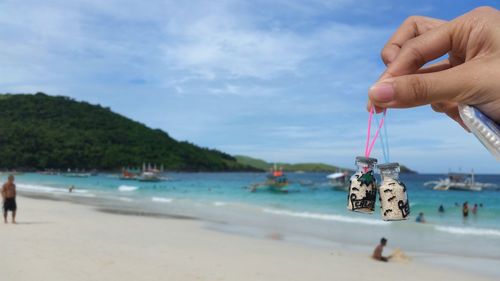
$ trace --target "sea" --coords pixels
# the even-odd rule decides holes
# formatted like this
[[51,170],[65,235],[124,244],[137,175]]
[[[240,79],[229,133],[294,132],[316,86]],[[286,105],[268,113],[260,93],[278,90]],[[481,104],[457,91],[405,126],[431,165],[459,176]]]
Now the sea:
[[[270,237],[342,251],[356,249],[369,255],[382,236],[387,238],[389,248],[400,248],[416,257],[424,257],[429,254],[448,256],[471,257],[499,264],[500,258],[500,189],[489,189],[478,192],[456,191],[437,191],[424,184],[447,176],[437,174],[402,174],[401,179],[407,186],[411,214],[408,220],[393,222],[382,221],[379,208],[372,214],[355,213],[347,210],[347,192],[330,189],[325,173],[293,173],[287,175],[290,181],[289,192],[285,193],[260,190],[252,193],[248,187],[265,181],[267,175],[263,173],[165,173],[167,180],[160,182],[143,182],[119,179],[118,174],[101,174],[84,178],[32,173],[15,175],[19,194],[91,205],[102,211],[136,215],[145,215],[169,218],[183,218],[203,221],[206,228],[231,233],[265,238]],[[500,175],[476,175],[476,181],[500,185]],[[471,210],[474,204],[482,205],[474,215],[470,212],[467,218],[462,217],[462,203],[467,201]],[[416,223],[415,218],[419,212],[424,213],[427,224]],[[68,193],[68,187],[74,185],[76,191]],[[437,212],[440,205],[446,209],[444,213]],[[19,204],[21,220],[23,205]],[[6,180],[7,174],[2,174],[1,180]]]

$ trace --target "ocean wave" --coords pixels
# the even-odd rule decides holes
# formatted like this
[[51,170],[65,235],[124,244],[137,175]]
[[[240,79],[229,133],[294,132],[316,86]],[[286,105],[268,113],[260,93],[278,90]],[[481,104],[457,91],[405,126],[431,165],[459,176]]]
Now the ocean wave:
[[442,226],[435,226],[435,229],[442,232],[453,233],[451,234],[467,235],[488,236],[500,237],[500,230],[491,229],[483,228],[463,227],[443,226]]
[[[33,192],[54,193],[69,193],[68,188],[59,188],[40,185],[24,184],[17,184],[16,186],[18,190],[25,191]],[[74,193],[82,195],[88,193],[88,190],[80,189],[74,189],[73,192]]]
[[173,200],[172,198],[158,197],[152,197],[151,199],[153,202],[168,203],[172,202]]
[[384,221],[369,219],[360,218],[356,218],[338,215],[317,213],[303,212],[296,212],[284,210],[270,209],[263,209],[262,212],[269,213],[279,215],[283,215],[295,217],[315,219],[322,220],[343,222],[350,223],[364,224],[373,225],[388,225],[389,223]]
[[213,205],[218,207],[227,205],[227,203],[225,202],[215,201],[217,202],[213,202]]
[[77,195],[75,196],[88,197],[96,197],[96,195],[92,193],[80,193],[80,194],[77,192],[73,191],[72,196]]
[[129,192],[134,191],[140,189],[138,188],[140,187],[136,186],[120,185],[118,188],[119,191],[124,192]]

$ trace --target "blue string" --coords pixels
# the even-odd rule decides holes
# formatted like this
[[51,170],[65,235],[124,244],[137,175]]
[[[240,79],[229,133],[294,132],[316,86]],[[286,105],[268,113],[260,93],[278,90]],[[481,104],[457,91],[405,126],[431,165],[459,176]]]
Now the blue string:
[[[390,163],[389,152],[388,138],[387,131],[386,127],[387,117],[383,125],[383,131],[380,132],[380,142],[384,159],[385,163]],[[379,122],[377,115],[376,113],[375,115],[375,119],[378,124]]]
[[387,126],[386,128],[387,121],[387,117],[384,122],[383,127],[385,138],[385,146],[386,154],[387,158],[385,159],[388,164],[390,162],[389,145],[388,141],[389,137],[387,133]]

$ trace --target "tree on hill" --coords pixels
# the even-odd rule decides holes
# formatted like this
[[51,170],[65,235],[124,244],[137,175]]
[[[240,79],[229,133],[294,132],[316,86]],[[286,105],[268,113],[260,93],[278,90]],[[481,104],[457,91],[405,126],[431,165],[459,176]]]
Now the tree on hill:
[[213,149],[203,148],[185,141],[177,141],[161,130],[153,129],[113,112],[108,108],[77,101],[64,96],[50,96],[43,93],[31,94],[4,94],[0,96],[0,167],[10,169],[103,169],[107,170],[118,169],[124,166],[140,166],[143,162],[161,165],[170,170],[197,171],[222,171],[255,170],[247,165],[237,163],[235,158],[225,153]]

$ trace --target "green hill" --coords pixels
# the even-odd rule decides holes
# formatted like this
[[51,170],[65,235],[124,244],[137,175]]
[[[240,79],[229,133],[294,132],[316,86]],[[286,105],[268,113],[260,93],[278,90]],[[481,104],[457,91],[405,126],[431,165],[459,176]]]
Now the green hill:
[[[347,169],[331,165],[320,163],[299,163],[295,164],[283,163],[275,163],[282,167],[285,171],[292,172],[302,171],[307,172],[336,172],[340,170],[343,171],[350,171]],[[270,169],[273,165],[273,163],[269,163],[262,160],[246,156],[237,155],[233,157],[235,157],[240,164],[251,166],[260,169],[266,170]]]
[[401,165],[400,168],[400,172],[402,173],[413,174],[417,174],[417,172],[403,165]]
[[[352,169],[348,169],[326,164],[322,163],[299,163],[295,164],[281,163],[275,163],[281,166],[285,171],[294,172],[298,171],[311,172],[327,172],[348,171],[352,171]],[[238,163],[254,167],[258,169],[265,170],[269,170],[273,165],[273,163],[268,163],[263,160],[241,155],[237,155],[233,157],[235,157]],[[417,173],[412,170],[401,164],[401,173]]]
[[268,170],[270,167],[271,169],[272,164],[264,161],[264,160],[254,158],[246,156],[239,155],[235,155],[234,157],[237,161],[237,162],[241,164],[246,165],[257,168],[261,170]]
[[255,170],[255,168],[239,163],[231,155],[212,149],[202,148],[190,143],[177,141],[159,129],[151,129],[144,125],[112,112],[110,109],[84,102],[79,102],[63,96],[51,96],[41,93],[33,95],[25,94],[0,94],[0,168],[5,169],[85,169],[100,169],[107,170],[118,169],[124,166],[140,166],[143,162],[161,165],[170,170],[197,171],[230,171]]

